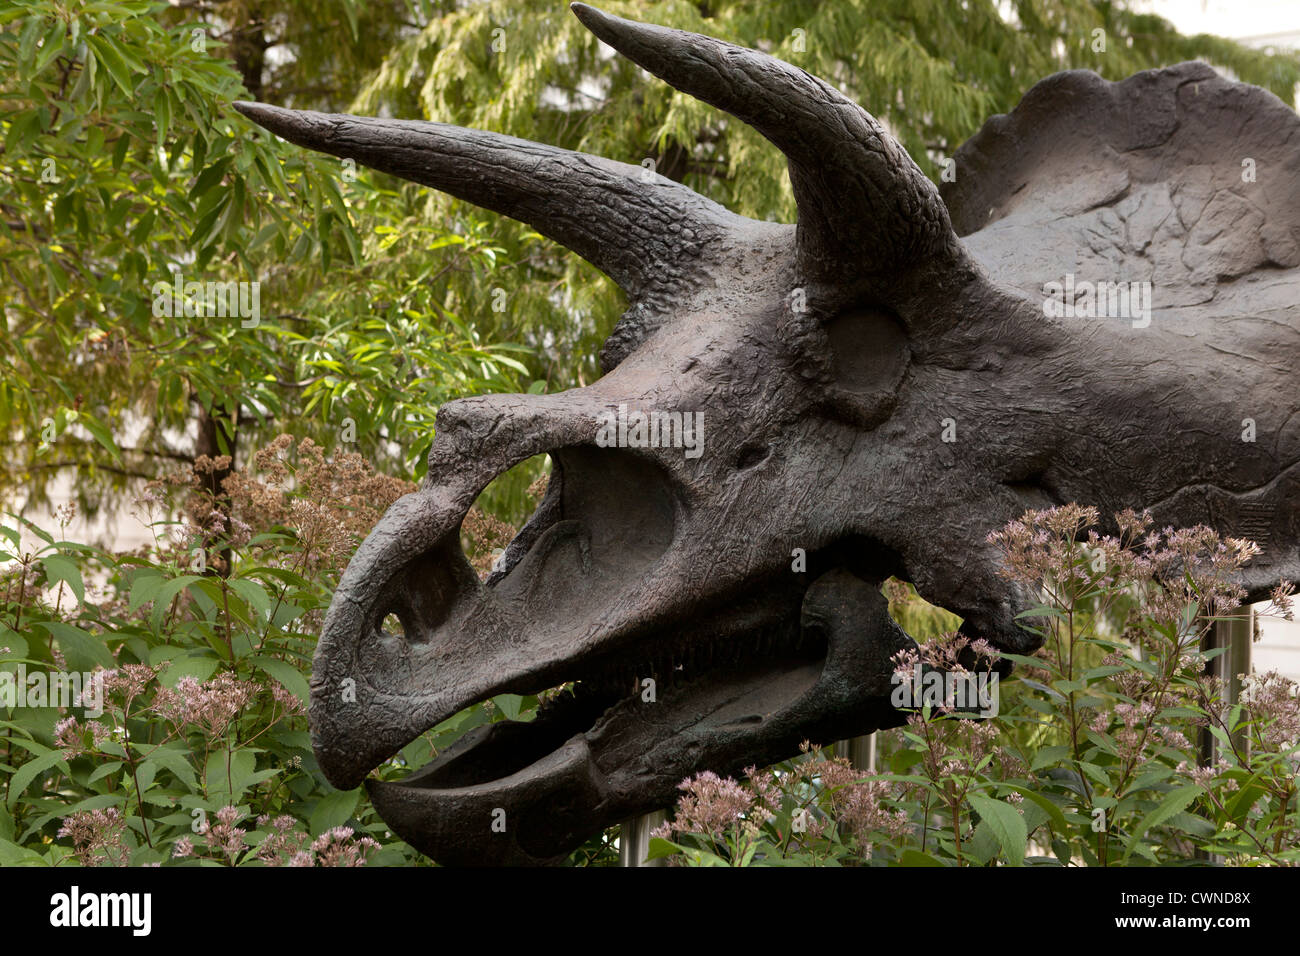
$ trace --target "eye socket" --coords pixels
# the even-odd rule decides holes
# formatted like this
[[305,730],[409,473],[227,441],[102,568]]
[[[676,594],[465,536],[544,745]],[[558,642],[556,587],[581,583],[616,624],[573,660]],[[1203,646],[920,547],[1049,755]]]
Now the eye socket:
[[843,311],[825,325],[833,383],[828,391],[827,402],[829,411],[836,416],[863,427],[873,427],[883,421],[893,409],[900,385],[910,363],[910,350],[906,333],[896,317],[883,309],[864,307]]
[[746,445],[738,454],[735,466],[737,470],[744,470],[755,466],[766,460],[771,452],[770,446],[762,444]]

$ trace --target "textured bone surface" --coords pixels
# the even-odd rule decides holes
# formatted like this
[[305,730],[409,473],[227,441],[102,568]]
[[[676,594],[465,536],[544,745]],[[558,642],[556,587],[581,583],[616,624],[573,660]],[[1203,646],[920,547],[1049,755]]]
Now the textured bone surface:
[[[955,156],[957,178],[940,193],[875,119],[824,82],[764,54],[693,34],[622,20],[577,3],[573,12],[603,41],[668,83],[752,125],[786,155],[799,214],[796,226],[751,221],[640,167],[445,124],[310,113],[240,102],[239,111],[287,140],[410,179],[528,223],[602,269],[627,292],[629,308],[601,352],[605,375],[592,385],[553,395],[492,395],[454,401],[441,408],[425,484],[390,509],[349,563],[322,629],[312,675],[311,732],[321,768],[336,786],[352,789],[408,742],[465,707],[501,693],[527,694],[578,682],[530,722],[480,726],[401,783],[368,782],[374,804],[396,833],[443,864],[555,863],[601,827],[672,803],[684,776],[707,769],[726,775],[793,756],[802,740],[833,741],[902,722],[888,704],[892,655],[912,642],[889,618],[880,583],[895,574],[964,619],[964,632],[1023,654],[1035,645],[1013,619],[1029,602],[1001,578],[987,534],[1028,509],[1075,501],[1101,510],[1150,509],[1159,525],[1205,524],[1264,545],[1245,582],[1254,598],[1300,571],[1300,387],[1300,120],[1277,98],[1192,62],[1112,83],[1075,71],[1043,79],[1011,114],[993,117]],[[508,467],[545,452],[554,462],[546,497],[487,582],[480,582],[459,548],[459,525],[481,489]],[[599,441],[603,420],[621,411],[701,416],[700,452]],[[1045,290],[1102,282],[1143,290],[1149,310],[1139,318],[1048,314]],[[401,635],[380,627],[390,613],[402,621]]]

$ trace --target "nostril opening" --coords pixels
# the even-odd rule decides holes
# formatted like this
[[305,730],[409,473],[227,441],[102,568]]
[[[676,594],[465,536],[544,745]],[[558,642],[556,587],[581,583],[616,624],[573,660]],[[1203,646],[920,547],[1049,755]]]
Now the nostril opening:
[[741,450],[736,461],[736,467],[741,470],[751,468],[766,460],[771,450],[769,445],[750,445]]

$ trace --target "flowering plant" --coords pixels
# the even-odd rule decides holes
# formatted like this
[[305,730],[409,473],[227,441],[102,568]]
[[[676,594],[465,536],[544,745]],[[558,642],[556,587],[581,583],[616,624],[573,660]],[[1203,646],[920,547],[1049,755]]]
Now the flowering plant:
[[[150,484],[136,501],[136,515],[154,532],[152,544],[125,554],[63,540],[20,518],[1,530],[0,562],[11,562],[0,575],[0,672],[87,673],[80,700],[0,701],[0,775],[6,786],[0,815],[0,865],[236,865],[345,866],[419,863],[423,859],[389,832],[359,791],[338,792],[324,780],[312,753],[305,716],[310,658],[328,600],[347,557],[387,506],[413,486],[374,472],[356,453],[326,456],[317,444],[284,435],[254,454],[250,471],[231,471],[229,458],[201,459],[187,472]],[[384,777],[406,773],[476,724],[512,716],[526,719],[536,700],[520,698],[498,708],[472,707],[408,746],[378,773]],[[42,544],[35,549],[24,548],[21,527]],[[58,516],[62,532],[75,515],[65,507]],[[481,565],[484,556],[470,544],[470,555]]]
[[[1115,515],[1116,535],[1101,535],[1096,509],[1069,505],[1026,514],[989,537],[1004,555],[1004,575],[1038,592],[1041,603],[1021,617],[1044,644],[1033,657],[1002,653],[947,630],[896,659],[900,680],[919,665],[965,673],[964,661],[1011,660],[1017,669],[1002,685],[998,715],[975,720],[946,700],[911,711],[903,728],[878,734],[881,770],[869,773],[808,744],[803,757],[735,781],[705,774],[684,780],[674,818],[655,832],[650,855],[686,865],[1106,865],[1220,860],[1233,865],[1300,863],[1300,817],[1296,782],[1300,755],[1300,701],[1296,682],[1275,673],[1219,676],[1208,672],[1227,648],[1210,648],[1206,637],[1245,600],[1239,572],[1260,549],[1248,540],[1223,539],[1206,527],[1155,530],[1150,515]],[[916,621],[926,616],[914,594],[898,582],[888,583],[892,615]],[[1291,584],[1281,584],[1266,612],[1291,617]]]

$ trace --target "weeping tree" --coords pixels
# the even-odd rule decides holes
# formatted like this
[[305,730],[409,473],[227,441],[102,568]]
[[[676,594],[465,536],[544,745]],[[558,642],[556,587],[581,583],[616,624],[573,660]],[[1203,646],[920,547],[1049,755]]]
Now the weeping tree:
[[[370,28],[356,3],[327,4],[343,30],[317,37],[319,20],[305,3],[172,8],[157,2],[73,5],[42,1],[0,11],[0,75],[4,90],[0,170],[0,257],[6,290],[0,338],[0,441],[5,443],[0,505],[39,503],[55,475],[74,471],[83,511],[115,503],[131,483],[209,456],[223,463],[205,473],[211,491],[261,443],[284,430],[361,452],[397,474],[413,474],[429,442],[435,408],[450,398],[487,389],[529,387],[521,349],[488,340],[448,292],[450,276],[469,272],[462,285],[481,284],[500,248],[480,223],[457,230],[428,217],[410,196],[259,135],[227,105],[253,86],[335,103],[355,94],[356,70],[378,63],[401,22],[399,9],[387,9],[386,28]],[[276,46],[303,57],[272,67]]]
[[[611,3],[607,11],[712,36],[762,50],[829,80],[881,120],[936,182],[953,150],[972,135],[989,115],[1010,110],[1034,82],[1062,69],[1085,68],[1117,81],[1137,71],[1200,57],[1293,103],[1300,65],[1296,55],[1266,54],[1214,36],[1183,37],[1161,18],[1136,11],[1124,0],[970,0],[961,4],[931,0],[787,0],[692,3],[671,1],[656,3]],[[793,221],[795,207],[782,156],[758,132],[693,98],[674,91],[604,46],[553,0],[492,0],[424,6],[428,20],[398,45],[363,86],[349,112],[425,119],[490,130],[646,166],[752,218]],[[530,270],[510,275],[512,304],[499,333],[541,346],[542,373],[554,384],[581,384],[598,374],[594,358],[625,304],[616,287],[585,262],[554,247],[538,247],[529,228],[498,220],[494,228],[513,260],[528,261]],[[475,212],[448,198],[429,198],[432,215],[474,218]]]
[[[795,211],[782,156],[752,129],[663,85],[604,47],[554,0],[381,0],[245,0],[172,5],[146,0],[83,5],[40,1],[0,9],[0,137],[0,252],[7,289],[0,359],[14,370],[0,384],[0,438],[6,449],[0,499],[39,499],[53,475],[75,468],[83,507],[113,501],[129,482],[205,455],[231,454],[233,468],[262,441],[284,430],[355,448],[396,474],[418,476],[441,402],[471,392],[562,388],[592,380],[600,345],[626,305],[621,292],[588,264],[515,222],[373,172],[296,150],[246,122],[228,107],[240,97],[291,107],[429,119],[500,132],[648,166],[751,218],[791,221]],[[1116,80],[1140,69],[1201,57],[1291,101],[1300,70],[1296,56],[1265,54],[1210,36],[1188,37],[1126,3],[1085,0],[807,2],[615,3],[610,9],[758,48],[829,79],[884,121],[932,178],[986,116],[1012,107],[1031,83],[1056,70],[1084,66]],[[154,286],[182,279],[260,283],[259,321],[160,312]],[[525,515],[533,464],[502,486],[488,504],[509,519]]]

